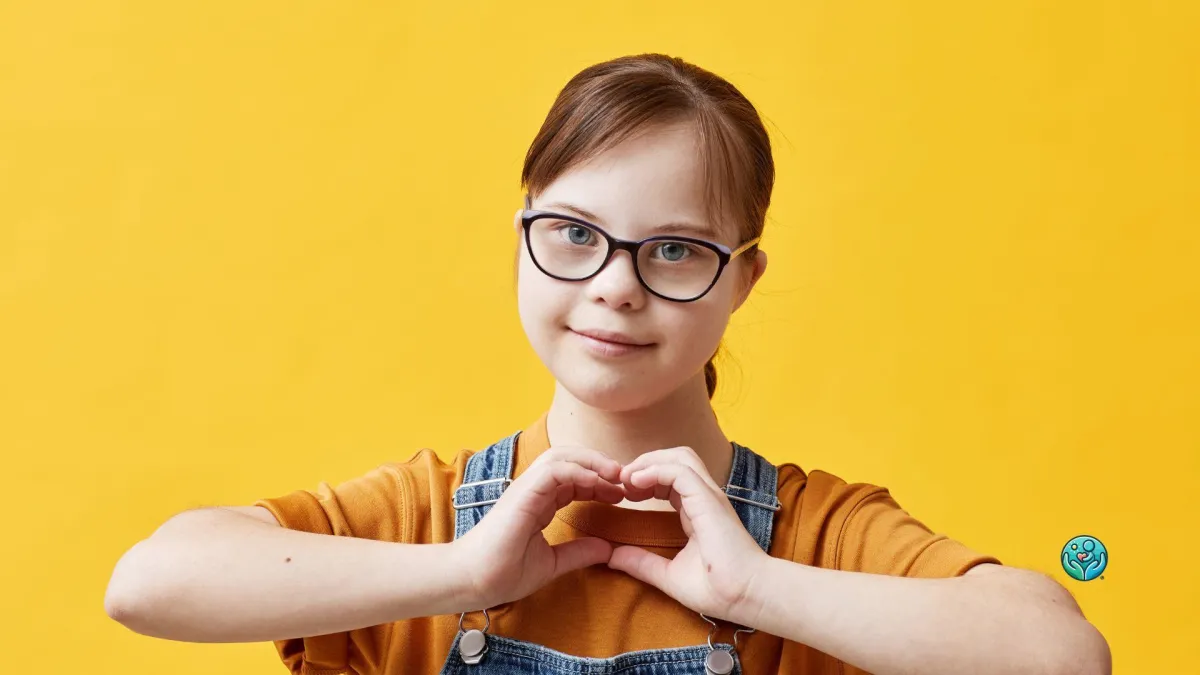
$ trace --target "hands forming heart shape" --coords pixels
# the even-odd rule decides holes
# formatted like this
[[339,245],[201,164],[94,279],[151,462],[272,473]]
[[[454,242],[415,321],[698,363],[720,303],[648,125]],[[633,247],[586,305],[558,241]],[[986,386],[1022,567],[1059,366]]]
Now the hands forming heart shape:
[[[566,572],[602,563],[654,586],[696,612],[736,622],[754,613],[751,590],[769,558],[745,529],[723,490],[716,484],[693,449],[681,447],[648,452],[626,466],[593,449],[560,446],[546,451],[509,485],[498,502],[476,526],[452,544],[456,564],[469,581],[468,594],[479,609],[523,598]],[[559,509],[576,500],[618,504],[624,500],[639,502],[655,498],[669,501],[678,513],[689,543],[671,560],[636,546],[614,546],[598,537],[584,537],[551,547],[542,534]]]

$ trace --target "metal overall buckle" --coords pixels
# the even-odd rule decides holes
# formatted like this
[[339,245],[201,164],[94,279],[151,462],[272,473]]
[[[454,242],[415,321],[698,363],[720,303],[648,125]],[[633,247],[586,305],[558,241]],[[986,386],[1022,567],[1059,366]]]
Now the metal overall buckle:
[[458,626],[462,636],[459,641],[458,648],[461,658],[466,664],[473,665],[480,663],[488,650],[486,634],[490,626],[490,619],[487,610],[482,610],[485,620],[485,624],[482,630],[474,629],[464,631],[463,621],[467,613],[463,612],[460,616]]
[[713,637],[719,629],[718,623],[704,614],[700,614],[702,618],[712,626],[707,638],[707,643],[709,650],[705,660],[706,672],[710,675],[729,675],[733,671],[735,664],[734,656],[738,647],[738,634],[743,633],[750,634],[755,632],[755,628],[739,627],[735,628],[733,636],[733,650],[717,649],[713,643]]

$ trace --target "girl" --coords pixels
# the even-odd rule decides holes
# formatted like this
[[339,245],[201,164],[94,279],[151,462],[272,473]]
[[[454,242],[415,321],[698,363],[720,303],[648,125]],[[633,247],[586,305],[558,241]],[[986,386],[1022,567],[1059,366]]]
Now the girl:
[[1063,588],[1042,574],[1008,567],[930,530],[901,509],[885,489],[770,461],[724,436],[710,404],[717,377],[711,360],[729,320],[767,269],[767,254],[758,247],[775,177],[768,136],[754,107],[726,80],[677,58],[643,54],[602,63],[581,71],[561,92],[527,154],[521,181],[527,195],[512,224],[520,237],[518,288],[520,319],[531,343],[558,383],[547,413],[523,430],[446,464],[428,450],[332,488],[327,483],[242,507],[199,509],[178,514],[121,558],[110,581],[105,606],[112,617],[144,635],[199,642],[274,641],[289,670],[310,675],[342,673],[620,673],[624,675],[734,673],[1108,673],[1108,647]]

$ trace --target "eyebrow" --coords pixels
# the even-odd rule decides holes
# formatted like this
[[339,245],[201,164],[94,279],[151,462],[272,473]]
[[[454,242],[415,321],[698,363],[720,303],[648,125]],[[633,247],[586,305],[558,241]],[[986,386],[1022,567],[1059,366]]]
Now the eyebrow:
[[[707,225],[700,225],[687,222],[670,222],[654,227],[656,233],[665,233],[688,234],[715,242],[720,239],[714,229]],[[595,221],[602,221],[600,217],[581,207],[562,202],[552,202],[545,205],[545,210],[556,208],[573,212],[586,220]]]

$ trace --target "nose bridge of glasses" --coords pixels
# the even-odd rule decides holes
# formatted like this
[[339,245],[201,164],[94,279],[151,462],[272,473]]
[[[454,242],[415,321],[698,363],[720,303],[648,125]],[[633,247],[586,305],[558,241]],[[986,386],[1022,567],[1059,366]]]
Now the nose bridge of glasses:
[[638,242],[625,241],[614,238],[609,238],[610,244],[607,257],[601,262],[600,268],[596,272],[597,275],[603,274],[614,264],[614,260],[620,257],[620,253],[623,251],[627,254],[628,262],[628,267],[627,272],[636,281],[639,276],[637,269]]
[[615,257],[616,253],[620,251],[627,252],[631,260],[635,262],[639,253],[640,243],[636,241],[624,240],[616,238],[611,238],[610,243],[612,250],[609,257]]

